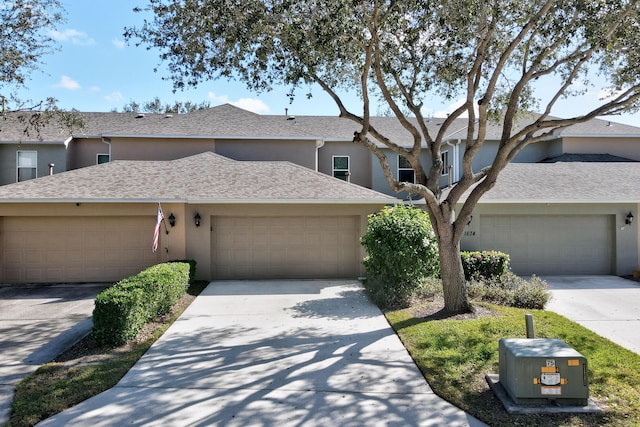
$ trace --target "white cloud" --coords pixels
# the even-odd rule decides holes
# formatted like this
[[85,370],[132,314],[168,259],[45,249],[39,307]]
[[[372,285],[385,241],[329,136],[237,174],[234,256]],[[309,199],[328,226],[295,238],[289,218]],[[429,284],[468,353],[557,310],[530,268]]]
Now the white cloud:
[[228,103],[237,107],[259,114],[264,114],[270,112],[270,108],[261,100],[254,98],[242,98],[236,101],[230,101],[228,95],[217,95],[213,92],[209,91],[208,96],[209,100],[213,103],[222,104]]
[[78,82],[71,78],[67,76],[63,75],[61,78],[59,83],[53,86],[56,87],[61,88],[69,90],[77,90],[81,88],[80,84]]
[[126,45],[125,41],[117,39],[113,39],[112,42],[113,45],[118,49],[124,49]]
[[105,96],[104,97],[105,100],[109,102],[121,102],[124,98],[124,97],[121,92],[117,91],[115,91]]
[[604,88],[605,89],[601,89],[598,93],[598,99],[601,101],[610,101],[614,99],[624,93],[625,91],[624,89]]
[[75,45],[91,45],[95,44],[95,40],[93,38],[89,37],[87,33],[83,32],[73,29],[66,29],[62,31],[52,30],[50,32],[50,36],[54,39],[61,42],[65,42],[69,41]]
[[101,91],[101,88],[97,86],[91,86],[89,89],[90,92],[92,93],[96,93]]

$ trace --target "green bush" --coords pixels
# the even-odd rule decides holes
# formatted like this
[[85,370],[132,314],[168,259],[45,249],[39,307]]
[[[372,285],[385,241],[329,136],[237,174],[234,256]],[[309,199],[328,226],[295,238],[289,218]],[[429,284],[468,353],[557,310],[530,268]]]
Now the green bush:
[[402,205],[383,208],[380,212],[369,216],[368,229],[360,241],[368,253],[363,262],[367,272],[365,288],[375,303],[382,307],[402,306],[407,304],[423,278],[439,275],[439,266],[437,242],[427,213],[423,210]]
[[134,338],[146,323],[159,315],[166,314],[170,309],[186,291],[189,285],[190,264],[185,262],[172,262],[152,266],[136,275],[124,279],[99,294],[95,300],[95,307],[93,313],[94,337],[101,346],[121,345]]
[[484,251],[480,252],[461,252],[462,263],[466,280],[482,277],[489,279],[501,276],[509,271],[509,255],[498,251]]
[[513,307],[535,309],[543,309],[551,296],[548,290],[548,286],[546,282],[538,277],[533,275],[528,281],[510,272],[497,277],[488,279],[481,277],[472,279],[468,283],[468,293],[470,298],[476,300],[480,300]]

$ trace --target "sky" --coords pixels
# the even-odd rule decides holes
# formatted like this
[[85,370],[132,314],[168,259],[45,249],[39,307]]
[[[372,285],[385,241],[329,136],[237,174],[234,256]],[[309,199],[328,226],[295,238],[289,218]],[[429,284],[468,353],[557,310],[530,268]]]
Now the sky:
[[[289,88],[283,87],[275,88],[272,92],[256,94],[248,91],[242,83],[220,80],[204,82],[196,88],[174,93],[171,81],[162,79],[169,74],[159,61],[159,52],[126,42],[123,36],[124,28],[141,24],[144,16],[132,11],[135,6],[146,6],[146,0],[61,0],[66,13],[66,20],[51,34],[58,44],[60,50],[42,58],[43,62],[39,70],[32,73],[25,89],[18,91],[20,98],[39,101],[48,97],[56,98],[60,108],[91,112],[120,110],[131,101],[143,103],[158,97],[164,103],[191,101],[195,103],[208,102],[213,106],[228,103],[261,114],[284,114],[287,108],[290,115],[337,115],[339,111],[331,98],[318,87],[300,88],[293,102],[288,98]],[[562,102],[551,112],[558,117],[569,117],[586,111],[597,106],[602,93],[597,89],[590,89],[585,95]],[[445,117],[459,102],[434,99],[422,109],[425,116]],[[361,113],[362,106],[356,93],[342,93],[346,107],[356,113]],[[640,126],[640,113],[607,117],[611,121]],[[536,93],[544,97],[552,86],[549,82],[541,82]],[[310,100],[304,95],[310,91],[313,96]]]

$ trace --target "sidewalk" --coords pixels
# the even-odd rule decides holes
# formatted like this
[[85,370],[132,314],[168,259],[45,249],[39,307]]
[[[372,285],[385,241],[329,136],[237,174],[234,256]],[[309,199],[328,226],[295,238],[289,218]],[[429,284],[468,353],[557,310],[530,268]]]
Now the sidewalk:
[[434,394],[380,311],[367,300],[356,281],[242,281],[212,283],[115,387],[43,422],[40,426],[110,426],[114,425],[201,426],[223,425],[228,426],[484,426],[480,422]]

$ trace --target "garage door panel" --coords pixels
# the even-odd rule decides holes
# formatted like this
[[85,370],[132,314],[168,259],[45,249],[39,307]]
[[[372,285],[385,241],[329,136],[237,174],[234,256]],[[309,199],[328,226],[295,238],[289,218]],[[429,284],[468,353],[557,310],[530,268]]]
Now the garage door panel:
[[136,273],[144,268],[160,261],[160,252],[151,253],[151,240],[155,216],[144,217],[74,217],[66,218],[44,217],[5,217],[2,222],[3,230],[0,244],[4,250],[2,262],[3,280],[10,283],[114,281]]
[[480,234],[483,249],[493,249],[503,251],[510,255],[512,270],[519,274],[610,274],[612,269],[614,219],[610,216],[602,215],[565,216],[561,215],[528,215],[512,216],[490,215],[481,217]]
[[355,277],[358,271],[359,218],[347,216],[329,217],[212,217],[212,276],[217,279],[262,278],[316,278]]

